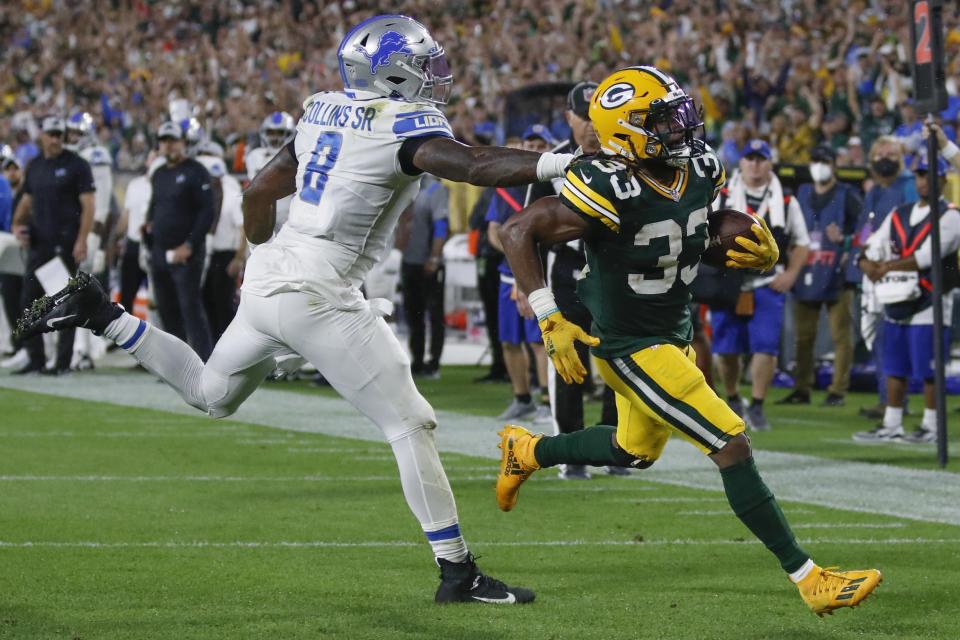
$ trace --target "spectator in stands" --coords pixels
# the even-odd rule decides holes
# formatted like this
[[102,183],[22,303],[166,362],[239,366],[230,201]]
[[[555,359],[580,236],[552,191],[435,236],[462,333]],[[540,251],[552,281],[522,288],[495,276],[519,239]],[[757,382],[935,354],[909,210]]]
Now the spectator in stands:
[[[409,330],[409,345],[412,359],[411,370],[415,377],[439,378],[439,367],[445,339],[444,310],[444,279],[443,248],[449,236],[449,192],[446,186],[433,176],[428,175],[422,180],[420,192],[405,214],[403,229],[401,280],[405,316]],[[425,362],[426,338],[426,324],[428,314],[430,326],[430,359]]]
[[880,137],[891,135],[896,127],[896,118],[887,108],[882,96],[875,95],[870,98],[868,109],[860,121],[859,132],[864,148],[871,149],[875,141]]
[[147,228],[150,235],[151,276],[158,312],[166,331],[188,342],[204,361],[210,356],[213,344],[201,294],[201,279],[206,249],[206,236],[212,225],[215,213],[214,196],[209,174],[203,165],[185,156],[184,135],[180,126],[173,122],[166,122],[159,127],[157,134],[164,163],[154,170],[151,180],[151,199],[147,214]]
[[[49,116],[43,119],[41,141],[42,153],[27,166],[22,195],[14,215],[13,230],[23,246],[28,248],[27,267],[23,287],[21,308],[26,307],[31,301],[44,295],[44,289],[36,274],[39,268],[58,258],[69,274],[75,274],[78,265],[87,255],[87,234],[91,231],[94,221],[94,182],[90,165],[77,154],[64,148],[65,121],[57,116]],[[25,343],[31,361],[16,374],[30,374],[44,372],[56,375],[68,373],[73,353],[74,328],[60,332],[55,366],[46,372],[43,340],[38,335]]]
[[[877,297],[884,305],[882,351],[888,398],[882,422],[873,430],[855,433],[854,440],[862,442],[897,441],[916,443],[936,442],[937,437],[937,419],[933,374],[934,346],[932,296],[930,280],[932,258],[928,174],[932,169],[945,176],[947,163],[939,157],[935,163],[928,163],[925,151],[917,154],[914,171],[919,200],[896,207],[870,238],[858,265],[873,283]],[[940,200],[940,234],[945,293],[960,284],[957,253],[960,248],[960,212],[944,200]],[[912,434],[904,434],[903,411],[908,378],[924,380],[924,410],[921,423]],[[949,319],[952,311],[953,295],[943,295],[943,315]],[[950,142],[943,150],[955,161],[960,150]],[[950,329],[948,323],[944,328],[944,350],[949,353]]]
[[[913,175],[903,167],[904,149],[899,139],[890,135],[885,135],[876,139],[869,153],[869,164],[872,183],[865,195],[862,211],[856,225],[851,257],[846,270],[846,281],[854,287],[862,282],[863,275],[857,265],[861,250],[872,233],[877,230],[894,208],[909,202],[916,202],[918,198]],[[874,419],[881,419],[886,402],[886,381],[882,364],[883,324],[879,318],[867,318],[867,323],[877,331],[872,341],[874,347],[872,352],[877,374],[879,401],[877,407],[861,408],[861,415]],[[872,313],[865,309],[861,313]]]
[[901,122],[894,131],[894,135],[899,138],[905,150],[905,156],[904,161],[907,167],[913,166],[914,162],[914,156],[922,144],[922,123],[916,112],[911,100],[907,99],[900,106],[900,118]]
[[[720,194],[714,208],[733,208],[763,218],[770,228],[780,248],[780,262],[771,274],[749,274],[744,277],[740,302],[735,309],[716,308],[711,310],[713,333],[713,351],[720,355],[720,371],[728,403],[737,414],[743,416],[748,426],[758,432],[771,429],[763,407],[775,371],[784,318],[786,294],[793,286],[807,259],[809,240],[804,217],[796,198],[785,193],[773,169],[772,150],[766,141],[754,139],[747,144],[744,155],[739,164],[739,170]],[[752,388],[750,406],[745,407],[739,393],[742,354],[751,354],[750,364]]]
[[777,404],[809,404],[814,381],[814,349],[821,308],[826,307],[834,347],[833,380],[823,404],[827,406],[843,406],[848,388],[852,358],[852,312],[853,288],[847,285],[844,272],[855,225],[862,209],[862,199],[854,188],[836,180],[836,153],[829,145],[820,145],[812,151],[809,169],[813,182],[801,185],[797,194],[810,239],[808,260],[794,287],[796,330],[796,365],[794,390]]

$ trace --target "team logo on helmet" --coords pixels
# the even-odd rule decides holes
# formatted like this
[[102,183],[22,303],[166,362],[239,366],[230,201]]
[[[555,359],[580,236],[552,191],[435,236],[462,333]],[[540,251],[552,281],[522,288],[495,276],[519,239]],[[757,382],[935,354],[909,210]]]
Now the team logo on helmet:
[[370,70],[371,74],[375,74],[378,68],[387,66],[391,57],[399,53],[411,55],[413,52],[408,45],[407,37],[395,31],[387,31],[381,35],[376,49],[371,56],[362,45],[357,45],[356,49],[370,61]]
[[624,104],[634,97],[635,91],[634,86],[629,83],[623,82],[614,84],[606,89],[599,99],[600,105],[606,109],[614,109]]

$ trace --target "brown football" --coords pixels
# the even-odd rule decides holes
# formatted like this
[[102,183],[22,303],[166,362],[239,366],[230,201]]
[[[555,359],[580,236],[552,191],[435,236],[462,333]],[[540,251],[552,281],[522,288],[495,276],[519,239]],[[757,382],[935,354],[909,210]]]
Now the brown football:
[[726,252],[731,249],[743,250],[735,241],[736,236],[744,236],[752,240],[757,241],[751,228],[757,222],[753,216],[744,212],[728,208],[715,211],[708,215],[709,235],[706,249],[702,255],[701,261],[706,264],[717,267],[724,267],[727,259]]

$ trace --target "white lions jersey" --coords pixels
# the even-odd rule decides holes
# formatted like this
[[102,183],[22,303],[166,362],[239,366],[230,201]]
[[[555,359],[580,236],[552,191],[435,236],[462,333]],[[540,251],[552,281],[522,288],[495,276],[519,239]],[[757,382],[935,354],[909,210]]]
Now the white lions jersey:
[[104,223],[109,214],[113,187],[112,158],[108,150],[101,146],[96,145],[84,148],[77,153],[90,164],[95,186],[95,199],[94,221]]
[[[256,175],[276,154],[278,150],[265,147],[259,147],[251,150],[245,157],[245,163],[248,178],[252,180]],[[293,196],[291,195],[276,201],[276,217],[274,229],[275,233],[279,231],[281,227],[288,217],[290,206]]]
[[285,291],[308,291],[322,295],[342,308],[353,308],[364,301],[358,289],[370,269],[386,252],[401,212],[413,201],[419,189],[420,177],[403,173],[397,153],[405,139],[426,136],[454,137],[445,116],[433,104],[408,102],[386,98],[367,92],[319,92],[304,102],[304,114],[298,124],[295,145],[298,164],[296,187],[287,222],[273,241],[254,250],[245,276],[244,291],[264,296]]

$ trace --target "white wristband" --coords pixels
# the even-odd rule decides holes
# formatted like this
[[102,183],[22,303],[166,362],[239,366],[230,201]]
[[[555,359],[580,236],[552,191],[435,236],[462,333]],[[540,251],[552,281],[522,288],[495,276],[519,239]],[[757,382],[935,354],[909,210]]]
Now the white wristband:
[[539,322],[552,314],[559,311],[553,294],[550,288],[546,287],[531,292],[527,297],[530,304]]
[[537,176],[539,181],[546,181],[563,176],[567,167],[574,157],[574,155],[570,154],[546,152],[540,155],[537,166]]
[[960,146],[959,146],[953,142],[948,140],[947,145],[941,150],[941,154],[944,158],[949,161],[953,159],[960,151]]

